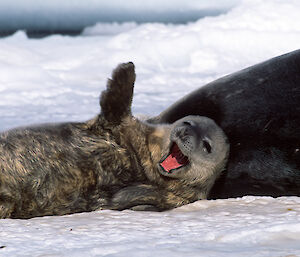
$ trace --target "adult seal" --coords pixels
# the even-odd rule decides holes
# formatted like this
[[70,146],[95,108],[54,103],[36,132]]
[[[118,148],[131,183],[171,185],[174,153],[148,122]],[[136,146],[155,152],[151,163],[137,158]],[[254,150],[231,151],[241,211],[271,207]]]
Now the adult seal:
[[292,195],[300,196],[300,49],[292,52],[282,55],[216,80],[198,89],[184,97],[172,105],[158,116],[149,120],[153,123],[171,123],[187,115],[197,115],[206,116],[214,120],[225,132],[229,139],[231,149],[227,169],[215,184],[210,194],[210,198],[220,198],[237,197],[247,195],[287,196]]

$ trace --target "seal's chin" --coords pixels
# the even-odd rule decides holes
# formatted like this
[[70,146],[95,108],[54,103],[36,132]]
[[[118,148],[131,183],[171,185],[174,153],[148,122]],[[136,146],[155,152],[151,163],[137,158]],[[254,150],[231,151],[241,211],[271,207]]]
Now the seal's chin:
[[162,159],[159,163],[161,170],[164,174],[171,174],[178,171],[180,169],[189,165],[189,158],[183,154],[178,146],[174,141],[172,145],[171,145],[169,154]]

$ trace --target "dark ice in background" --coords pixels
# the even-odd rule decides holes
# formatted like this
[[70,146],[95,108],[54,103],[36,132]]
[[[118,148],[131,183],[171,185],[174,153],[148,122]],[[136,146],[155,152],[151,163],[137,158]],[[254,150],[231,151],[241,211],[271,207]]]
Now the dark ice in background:
[[95,25],[96,23],[127,22],[133,21],[139,23],[153,22],[170,23],[174,24],[191,22],[207,16],[215,16],[226,12],[236,5],[240,0],[147,0],[143,1],[139,0],[129,0],[125,1],[117,0],[0,0],[0,36],[7,36],[19,30],[24,30],[29,36],[38,37],[56,33],[74,35],[79,34],[85,27]]

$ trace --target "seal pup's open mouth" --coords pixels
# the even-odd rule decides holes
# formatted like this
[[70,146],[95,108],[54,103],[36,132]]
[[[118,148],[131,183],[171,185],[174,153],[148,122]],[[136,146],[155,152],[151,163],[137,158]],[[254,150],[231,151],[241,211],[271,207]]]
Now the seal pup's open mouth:
[[159,164],[163,171],[170,174],[174,172],[174,171],[186,166],[189,164],[189,160],[188,157],[183,154],[177,144],[174,142],[171,147],[170,149],[170,153],[165,157],[161,160]]

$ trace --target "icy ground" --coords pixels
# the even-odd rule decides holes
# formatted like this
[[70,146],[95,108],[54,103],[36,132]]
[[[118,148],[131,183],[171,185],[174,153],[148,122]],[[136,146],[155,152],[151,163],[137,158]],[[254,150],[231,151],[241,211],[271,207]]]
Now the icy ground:
[[219,200],[211,201],[200,201],[178,209],[162,213],[124,211],[120,212],[112,211],[102,211],[58,217],[46,217],[27,220],[0,220],[0,242],[5,248],[1,249],[0,256],[18,256],[22,257],[43,256],[72,256],[77,257],[86,256],[108,256],[141,257],[165,256],[180,257],[201,256],[205,257],[214,256],[246,257],[261,256],[300,256],[300,246],[299,242],[300,234],[300,197],[287,197],[275,199],[271,198],[261,198],[248,196],[240,199]]
[[[0,41],[0,130],[27,124],[73,120],[81,121],[91,118],[99,111],[98,96],[105,86],[105,82],[114,67],[121,62],[133,61],[136,65],[137,79],[133,107],[135,114],[155,115],[182,96],[212,80],[264,60],[300,48],[300,2],[296,0],[245,0],[228,13],[217,17],[204,18],[188,25],[138,24],[100,24],[85,31],[82,36],[76,37],[53,36],[38,40],[28,39],[22,31]],[[300,197],[269,198],[248,196],[243,198],[211,201],[200,201],[169,212],[159,213],[123,211],[104,211],[57,217],[45,217],[28,220],[0,220],[0,257],[24,256],[197,256],[300,256]]]

